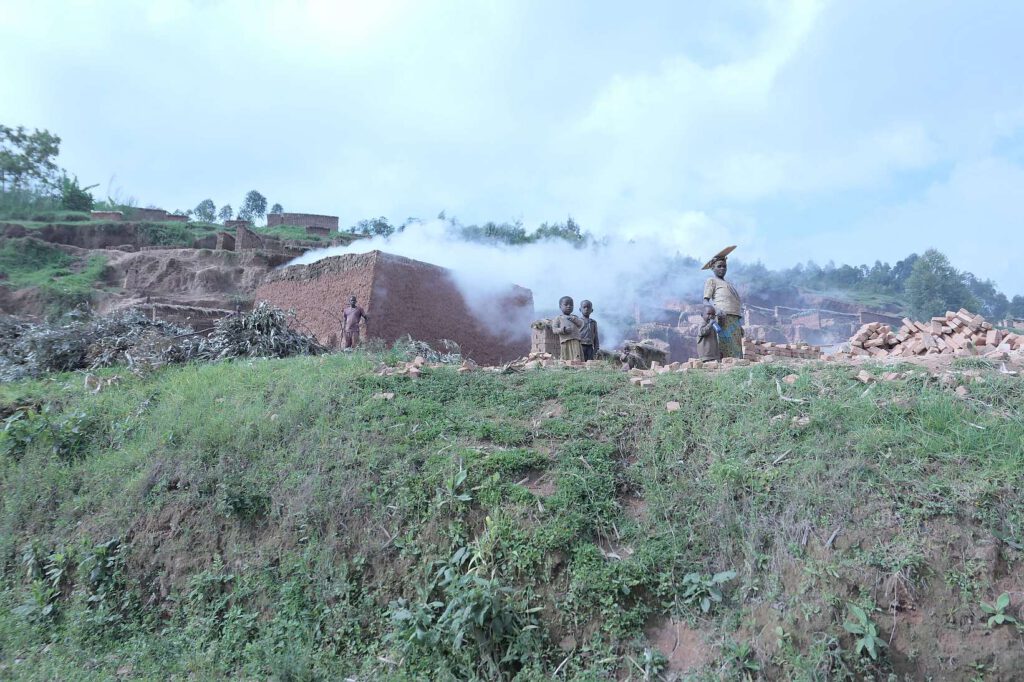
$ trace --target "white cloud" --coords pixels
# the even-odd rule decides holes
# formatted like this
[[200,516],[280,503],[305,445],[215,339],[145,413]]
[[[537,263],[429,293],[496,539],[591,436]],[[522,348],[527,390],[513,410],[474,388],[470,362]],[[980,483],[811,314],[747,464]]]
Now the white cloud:
[[876,259],[893,261],[913,252],[920,253],[929,248],[935,248],[945,253],[958,269],[970,271],[980,278],[992,278],[1007,296],[1024,293],[1024,203],[1018,198],[1024,183],[1024,167],[994,156],[957,164],[945,178],[932,184],[918,197],[879,208],[849,228],[820,234],[803,240],[798,245],[788,240],[783,247],[802,253],[818,254],[830,252],[839,254],[844,262],[872,262]]

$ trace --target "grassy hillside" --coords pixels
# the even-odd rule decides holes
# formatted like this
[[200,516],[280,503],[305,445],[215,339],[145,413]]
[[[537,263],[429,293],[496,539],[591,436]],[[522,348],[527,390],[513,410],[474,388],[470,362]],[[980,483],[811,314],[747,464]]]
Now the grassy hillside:
[[[981,604],[1009,592],[1011,616],[1024,600],[1021,561],[1024,538],[1024,383],[976,362],[962,365],[941,382],[921,371],[865,389],[847,366],[804,368],[794,384],[776,384],[790,369],[766,364],[718,375],[661,375],[653,391],[642,392],[617,371],[541,370],[510,375],[428,368],[420,380],[375,374],[376,356],[358,354],[168,368],[141,378],[125,371],[94,395],[78,375],[0,386],[0,412],[8,422],[0,441],[0,558],[0,672],[20,679],[497,679],[666,679],[684,672],[697,678],[837,679],[870,676],[1007,679],[1024,666],[1020,636],[1012,623],[989,625]],[[966,399],[952,389],[973,378]]]
[[47,302],[56,310],[64,310],[89,301],[94,291],[95,285],[100,281],[106,262],[102,255],[86,258],[76,258],[55,247],[30,239],[0,239],[0,271],[4,276],[0,285],[18,289],[28,287],[37,287]]

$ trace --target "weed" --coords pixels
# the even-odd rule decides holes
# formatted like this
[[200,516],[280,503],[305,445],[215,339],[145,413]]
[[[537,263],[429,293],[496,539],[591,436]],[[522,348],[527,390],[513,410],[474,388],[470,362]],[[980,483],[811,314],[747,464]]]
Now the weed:
[[852,616],[853,620],[844,622],[843,626],[846,631],[856,636],[855,645],[855,653],[862,656],[866,651],[872,660],[877,660],[880,649],[888,647],[887,643],[879,637],[877,627],[862,608],[849,602],[848,607],[848,616]]
[[728,666],[741,679],[747,681],[754,679],[761,669],[761,665],[756,661],[754,653],[749,643],[745,642],[737,643],[728,641],[723,648],[723,654]]
[[713,575],[696,573],[686,574],[683,578],[683,583],[686,588],[682,596],[684,603],[695,605],[699,604],[703,613],[708,613],[714,604],[721,603],[724,598],[720,587],[737,576],[736,571],[731,570],[717,573]]
[[998,596],[995,602],[991,604],[984,602],[979,603],[982,611],[989,615],[987,626],[990,628],[1004,624],[1018,624],[1017,619],[1006,613],[1006,609],[1010,606],[1010,594],[1005,592]]
[[443,485],[437,488],[435,505],[439,508],[446,507],[449,512],[453,511],[458,503],[466,503],[473,499],[472,494],[463,491],[467,476],[467,472],[460,459],[458,463],[458,469],[452,472],[444,478]]
[[461,547],[446,561],[437,563],[429,582],[419,589],[419,598],[415,600],[400,599],[392,602],[389,611],[393,628],[388,638],[405,656],[431,654],[440,657],[439,665],[457,678],[511,679],[520,668],[536,659],[540,652],[533,632],[538,630],[534,615],[538,609],[528,609],[514,598],[515,591],[501,585],[496,578],[482,576],[471,547]]

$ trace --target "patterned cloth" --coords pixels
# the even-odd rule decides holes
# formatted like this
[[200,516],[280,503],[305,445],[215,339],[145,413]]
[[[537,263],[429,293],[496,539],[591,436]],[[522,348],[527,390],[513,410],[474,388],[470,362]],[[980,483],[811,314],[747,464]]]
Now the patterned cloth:
[[719,316],[719,324],[722,330],[718,332],[718,344],[720,353],[722,358],[730,357],[739,358],[743,357],[742,339],[743,335],[743,329],[741,325],[741,316],[727,314]]
[[560,343],[560,359],[563,361],[582,360],[583,356],[582,345],[578,339],[569,339]]

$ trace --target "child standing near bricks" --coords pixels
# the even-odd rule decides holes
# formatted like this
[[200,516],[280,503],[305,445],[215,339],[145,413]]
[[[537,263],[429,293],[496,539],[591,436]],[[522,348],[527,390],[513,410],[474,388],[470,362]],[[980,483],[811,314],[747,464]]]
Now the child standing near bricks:
[[721,360],[717,334],[718,326],[716,311],[713,306],[708,305],[704,307],[703,322],[699,328],[697,346],[699,359],[703,361]]
[[559,306],[562,314],[555,317],[551,323],[552,331],[558,336],[560,344],[560,360],[565,361],[580,361],[584,358],[580,339],[580,331],[583,326],[582,319],[573,314],[574,302],[570,296],[563,296],[559,301]]
[[582,348],[582,360],[587,361],[596,359],[596,355],[599,350],[599,341],[597,323],[591,317],[593,306],[592,302],[584,299],[581,303],[581,312],[583,316],[583,325],[580,330],[580,340]]

